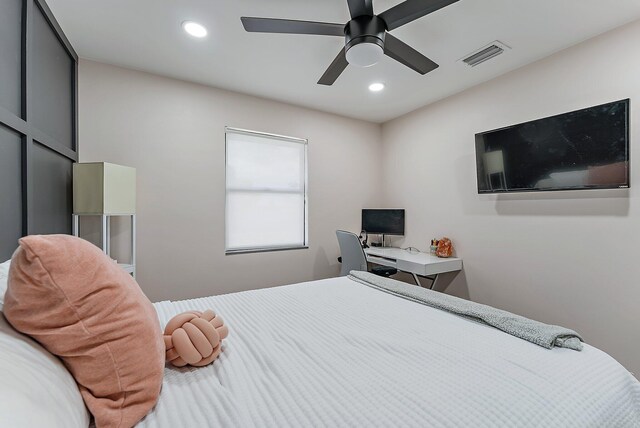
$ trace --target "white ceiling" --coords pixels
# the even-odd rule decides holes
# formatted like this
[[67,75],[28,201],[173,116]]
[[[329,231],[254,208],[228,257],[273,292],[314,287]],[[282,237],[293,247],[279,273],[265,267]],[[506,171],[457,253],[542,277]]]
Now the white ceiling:
[[[380,63],[369,68],[348,67],[332,87],[315,84],[345,42],[338,37],[245,33],[240,21],[240,16],[258,16],[346,23],[349,17],[345,0],[46,0],[80,57],[86,58],[291,103],[375,122],[383,122],[517,68],[611,29],[640,18],[640,0],[463,0],[393,31],[394,35],[440,64],[440,69],[422,76],[387,57]],[[475,68],[470,68],[459,62],[461,58],[498,39],[513,49]],[[199,40],[186,35],[180,27],[183,20],[193,20],[206,26],[210,32],[207,38]],[[375,13],[379,13],[402,1],[396,0],[374,0]],[[370,93],[366,87],[374,81],[385,82],[386,88],[382,93]]]

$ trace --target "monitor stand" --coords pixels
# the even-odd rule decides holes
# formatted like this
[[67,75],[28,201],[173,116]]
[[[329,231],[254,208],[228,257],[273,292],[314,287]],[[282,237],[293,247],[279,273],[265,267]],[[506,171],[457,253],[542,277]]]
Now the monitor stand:
[[378,234],[378,235],[380,238],[381,239],[377,242],[371,242],[371,246],[374,247],[382,248],[386,246],[386,243],[385,234]]

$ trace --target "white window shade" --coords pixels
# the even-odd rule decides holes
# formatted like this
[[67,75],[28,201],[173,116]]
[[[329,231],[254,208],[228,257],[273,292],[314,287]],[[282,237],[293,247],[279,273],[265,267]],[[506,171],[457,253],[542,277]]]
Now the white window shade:
[[307,177],[306,140],[227,128],[226,135],[226,253],[278,250],[293,248],[307,248],[307,212],[306,199]]

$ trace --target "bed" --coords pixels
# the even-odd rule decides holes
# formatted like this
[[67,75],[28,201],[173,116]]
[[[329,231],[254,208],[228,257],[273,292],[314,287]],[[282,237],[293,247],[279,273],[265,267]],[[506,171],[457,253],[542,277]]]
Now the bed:
[[[640,383],[609,355],[585,343],[580,351],[559,347],[548,349],[479,322],[401,297],[362,279],[368,273],[352,272],[350,276],[212,297],[154,304],[161,327],[177,314],[191,310],[212,309],[223,317],[231,333],[222,343],[222,355],[210,365],[198,368],[165,366],[162,387],[157,404],[137,425],[141,427],[373,427],[640,427]],[[17,332],[0,315],[0,426],[85,428],[91,423],[77,384],[63,363],[30,338]],[[381,278],[404,290],[421,290],[437,299],[453,299],[439,293]],[[1,312],[9,264],[0,263],[0,310]]]
[[286,286],[176,302],[167,301],[154,304],[162,325],[178,313],[193,309],[213,309],[223,317],[230,330],[219,359],[204,368],[167,368],[159,401],[154,410],[140,422],[139,427],[310,427],[321,426],[538,427],[640,427],[640,383],[612,357],[586,343],[581,352],[562,348],[546,349],[482,324],[367,287],[346,277],[341,277]]

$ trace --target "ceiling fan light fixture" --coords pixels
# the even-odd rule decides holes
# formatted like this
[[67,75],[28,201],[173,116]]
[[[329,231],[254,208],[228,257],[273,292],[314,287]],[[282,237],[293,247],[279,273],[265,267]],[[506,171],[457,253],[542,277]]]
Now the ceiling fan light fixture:
[[202,25],[192,21],[185,21],[182,23],[182,27],[186,33],[196,38],[202,38],[206,37],[207,33],[207,29]]
[[382,83],[380,82],[377,82],[370,84],[368,88],[370,92],[378,92],[382,91],[385,87],[386,86]]
[[379,62],[384,55],[384,50],[379,44],[366,42],[364,43],[359,43],[352,46],[346,51],[346,59],[349,64],[364,67],[369,67]]

